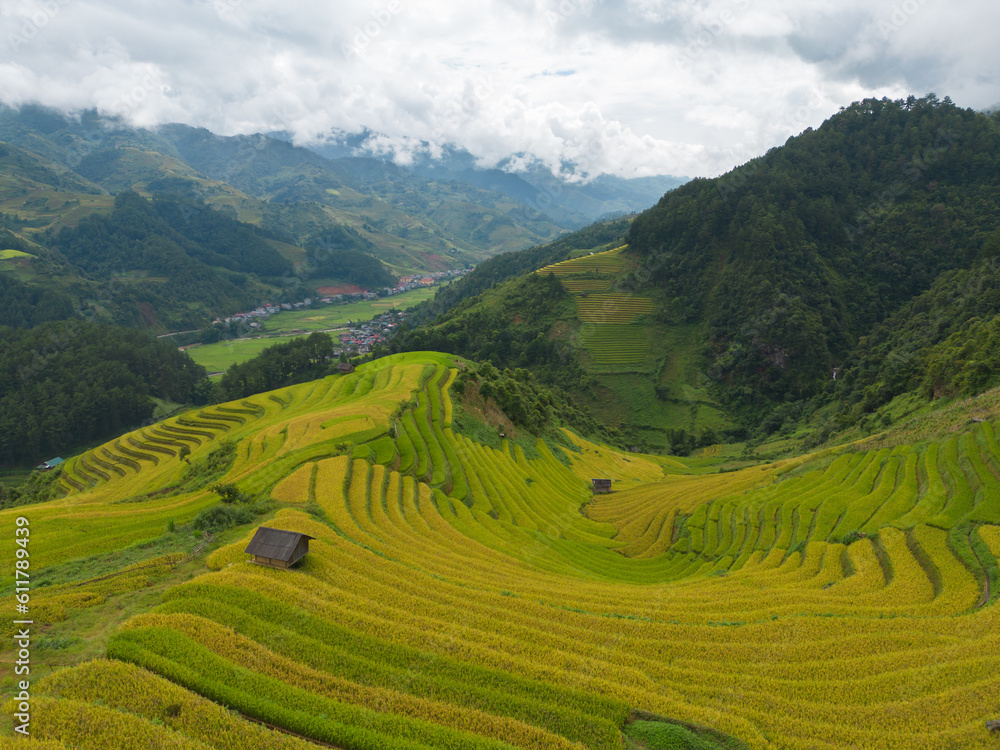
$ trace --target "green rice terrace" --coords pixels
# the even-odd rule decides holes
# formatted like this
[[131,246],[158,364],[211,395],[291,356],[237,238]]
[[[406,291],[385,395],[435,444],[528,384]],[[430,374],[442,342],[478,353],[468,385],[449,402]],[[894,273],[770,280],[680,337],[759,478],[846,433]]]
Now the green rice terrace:
[[697,365],[699,340],[692,325],[664,321],[665,302],[650,295],[622,291],[622,279],[636,266],[625,245],[610,250],[583,255],[540,269],[537,274],[543,276],[552,273],[574,298],[576,309],[575,320],[569,323],[568,341],[579,350],[581,364],[598,382],[597,392],[576,394],[593,410],[610,423],[633,425],[640,440],[654,450],[670,445],[669,430],[684,430],[692,435],[725,429],[730,422],[709,394]]
[[649,297],[614,291],[615,279],[631,267],[631,263],[622,253],[624,246],[610,250],[582,256],[551,265],[537,271],[538,275],[554,274],[566,289],[576,296],[578,319],[584,324],[577,336],[577,340],[589,354],[593,365],[617,368],[624,366],[630,369],[651,370],[653,365],[649,331],[636,321],[654,311],[654,303]]
[[[693,460],[619,452],[564,429],[557,440],[461,431],[466,405],[450,388],[465,362],[442,354],[416,352],[369,362],[356,371],[186,413],[127,434],[69,460],[60,474],[61,499],[0,512],[6,529],[21,515],[29,520],[33,633],[30,740],[0,739],[2,747],[75,748],[438,748],[620,750],[625,748],[971,750],[997,747],[984,722],[1000,717],[1000,580],[1000,455],[997,414],[946,433],[868,449],[856,443],[789,460],[720,473],[711,456]],[[310,550],[296,567],[284,571],[250,563],[243,552],[259,525],[307,534]],[[198,530],[216,516],[231,518],[207,544]],[[593,495],[593,478],[611,479],[611,494]],[[90,611],[102,611],[113,623],[93,630]],[[2,539],[4,559],[15,559],[14,533]],[[16,693],[12,671],[5,671],[4,692]],[[7,585],[5,603],[13,612],[13,586]]]

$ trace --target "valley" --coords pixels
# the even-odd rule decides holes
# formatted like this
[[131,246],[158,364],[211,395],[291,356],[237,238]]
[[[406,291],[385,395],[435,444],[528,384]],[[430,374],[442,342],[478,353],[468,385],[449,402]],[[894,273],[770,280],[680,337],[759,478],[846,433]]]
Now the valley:
[[[357,371],[187,413],[127,435],[68,461],[59,478],[65,496],[48,504],[1,511],[8,526],[16,515],[30,519],[33,580],[30,609],[45,647],[34,664],[32,737],[72,747],[110,731],[197,747],[300,746],[308,738],[342,747],[431,747],[620,748],[625,736],[653,730],[675,738],[697,730],[712,747],[814,747],[819,732],[831,748],[863,744],[884,748],[992,747],[984,722],[995,710],[997,557],[1000,553],[998,422],[995,394],[984,397],[981,421],[956,433],[914,435],[893,447],[844,446],[793,459],[718,474],[712,462],[620,452],[559,428],[540,440],[522,432],[501,439],[488,423],[473,429],[479,402],[453,385],[470,364],[440,354],[414,353],[369,362]],[[86,610],[168,581],[161,602],[138,606],[106,640],[107,657],[49,673],[41,668],[81,652]],[[243,552],[258,523],[312,536],[302,565],[287,572],[248,563]],[[145,549],[147,565],[101,581],[101,571],[116,569],[115,551]],[[234,484],[247,499],[227,507],[210,486]],[[612,480],[612,494],[594,496],[589,485],[596,476]],[[209,527],[215,532],[208,546],[178,567]],[[90,580],[73,580],[74,561],[89,561]],[[293,733],[265,735],[244,717]],[[220,714],[205,697],[233,709]],[[242,526],[240,512],[260,519]]]
[[[299,147],[278,136],[219,136],[180,124],[141,130],[86,114],[74,119],[36,109],[0,110],[0,341],[0,529],[0,561],[22,574],[3,578],[4,632],[0,747],[75,750],[290,748],[548,750],[985,750],[997,744],[989,722],[1000,718],[1000,381],[1000,118],[930,96],[859,101],[720,178],[679,181],[650,208],[581,225],[584,207],[623,206],[671,177],[568,183],[548,216],[529,209],[550,178],[479,168],[455,150],[402,166],[343,153],[344,143]],[[446,275],[448,283],[389,295],[402,276]],[[371,298],[316,308],[312,298],[361,290]],[[248,319],[245,312],[278,300],[282,312]]]

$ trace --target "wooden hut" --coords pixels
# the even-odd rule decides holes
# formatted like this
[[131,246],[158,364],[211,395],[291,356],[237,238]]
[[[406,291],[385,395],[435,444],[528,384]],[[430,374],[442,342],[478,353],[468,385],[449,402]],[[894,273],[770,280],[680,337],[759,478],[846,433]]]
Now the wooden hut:
[[607,494],[611,492],[612,479],[603,478],[592,478],[593,490],[595,494]]
[[336,371],[341,374],[350,374],[355,372],[355,366],[350,363],[340,363],[336,365]]
[[315,538],[301,533],[264,527],[259,527],[245,552],[251,556],[251,562],[279,569],[287,569],[299,561],[308,551],[308,541]]

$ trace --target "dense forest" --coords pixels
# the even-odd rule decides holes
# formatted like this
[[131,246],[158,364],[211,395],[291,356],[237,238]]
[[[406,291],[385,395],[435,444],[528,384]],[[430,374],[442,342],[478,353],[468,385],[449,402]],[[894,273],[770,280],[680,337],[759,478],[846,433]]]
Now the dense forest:
[[33,464],[90,443],[106,440],[142,424],[154,414],[154,397],[185,403],[206,401],[210,387],[203,369],[171,344],[151,338],[141,331],[76,321],[48,323],[31,329],[0,328],[0,465]]
[[630,247],[651,277],[650,286],[665,293],[678,320],[707,323],[705,354],[710,373],[726,403],[752,423],[777,404],[817,395],[836,367],[846,365],[860,338],[909,300],[928,289],[940,273],[968,266],[997,252],[996,230],[1000,200],[1000,117],[982,115],[931,96],[903,101],[867,100],[852,105],[822,124],[724,177],[695,180],[675,190],[634,221],[628,235]]
[[74,308],[71,298],[61,290],[36,284],[22,283],[14,277],[0,273],[0,324],[16,328],[32,327],[48,321],[65,320],[74,316]]
[[543,383],[559,385],[568,389],[578,387],[585,376],[575,352],[564,348],[561,341],[550,336],[553,325],[560,316],[573,315],[574,303],[572,297],[553,275],[530,274],[512,281],[501,289],[488,305],[476,304],[482,300],[476,297],[465,300],[439,319],[435,325],[404,329],[376,354],[393,352],[430,350],[461,355],[503,369],[529,368]]
[[911,300],[860,340],[836,384],[835,393],[857,407],[859,414],[871,413],[901,394],[918,390],[927,398],[947,396],[969,396],[1000,384],[1000,253],[996,249],[990,259],[979,262],[970,269],[960,269],[942,274],[927,291]]
[[[129,190],[117,196],[112,214],[86,216],[75,228],[64,228],[52,239],[52,247],[89,278],[98,281],[115,280],[113,320],[120,323],[172,329],[204,325],[211,313],[224,314],[249,309],[257,302],[260,292],[245,272],[279,274],[292,266],[246,226],[204,206],[167,200],[148,200]],[[195,311],[186,303],[191,300],[202,302]],[[139,314],[145,304],[153,313]]]
[[358,232],[344,225],[337,225],[314,234],[304,244],[310,265],[309,278],[339,278],[369,289],[394,286],[396,280],[387,267],[370,253],[373,248],[371,243],[360,236]]
[[232,400],[325,376],[330,368],[330,359],[333,354],[333,342],[328,333],[316,332],[306,337],[296,338],[271,346],[247,362],[231,365],[221,379],[219,396],[221,400]]

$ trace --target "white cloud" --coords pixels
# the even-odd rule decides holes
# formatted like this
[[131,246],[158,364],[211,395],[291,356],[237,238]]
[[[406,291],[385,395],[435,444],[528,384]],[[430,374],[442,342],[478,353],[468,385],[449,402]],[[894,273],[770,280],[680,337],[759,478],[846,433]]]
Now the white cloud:
[[935,92],[966,106],[986,107],[1000,100],[1000,51],[993,38],[1000,11],[993,1],[889,0],[806,0],[793,4],[780,0],[485,0],[471,3],[388,0],[335,4],[320,0],[172,0],[10,0],[0,12],[0,98],[9,103],[35,101],[66,109],[96,107],[144,125],[177,120],[227,134],[286,128],[301,142],[335,130],[379,132],[369,144],[404,161],[421,148],[453,143],[468,149],[484,164],[494,164],[514,154],[532,155],[556,171],[570,163],[581,173],[716,175],[822,120],[859,97]]

